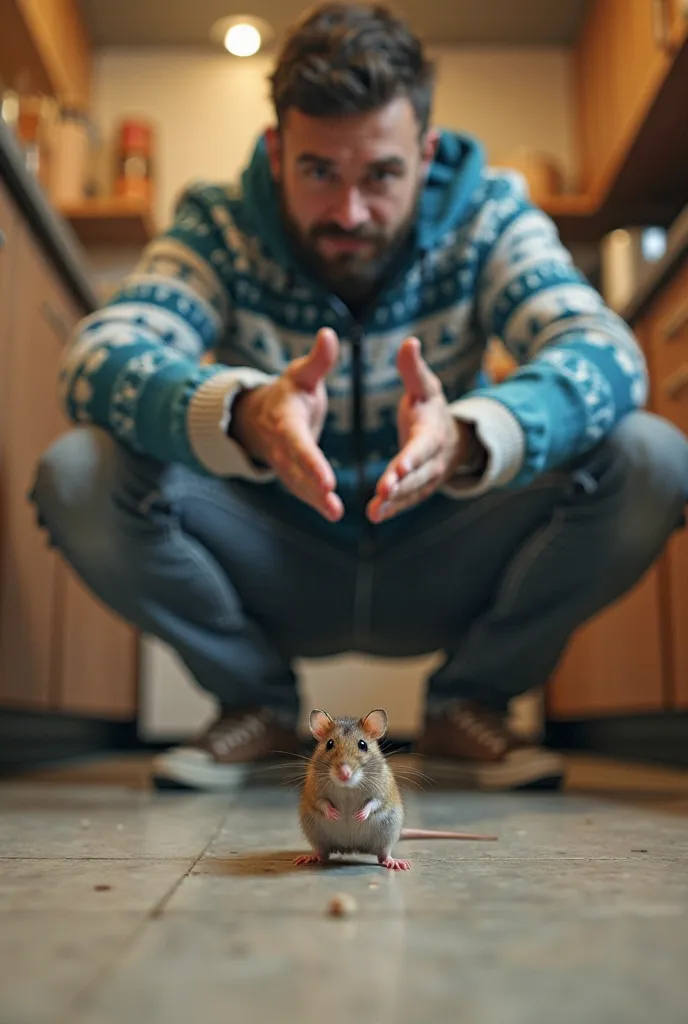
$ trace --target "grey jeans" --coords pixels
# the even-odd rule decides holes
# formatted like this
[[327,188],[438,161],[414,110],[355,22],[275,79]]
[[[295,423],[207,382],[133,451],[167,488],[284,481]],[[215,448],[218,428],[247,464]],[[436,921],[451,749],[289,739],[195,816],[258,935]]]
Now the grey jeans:
[[299,712],[292,662],[296,656],[315,658],[349,650],[396,657],[443,651],[447,659],[428,681],[427,706],[437,708],[458,697],[470,697],[501,708],[516,696],[547,681],[572,633],[580,624],[631,588],[656,560],[673,530],[679,526],[688,496],[688,441],[670,424],[644,412],[629,415],[606,441],[576,466],[545,477],[529,487],[461,502],[438,496],[382,525],[367,525],[360,511],[350,509],[341,523],[331,525],[276,485],[202,478],[180,466],[164,466],[133,455],[98,428],[77,428],[57,440],[40,460],[31,496],[54,544],[94,593],[127,621],[171,644],[199,683],[227,708],[268,706],[291,718]]

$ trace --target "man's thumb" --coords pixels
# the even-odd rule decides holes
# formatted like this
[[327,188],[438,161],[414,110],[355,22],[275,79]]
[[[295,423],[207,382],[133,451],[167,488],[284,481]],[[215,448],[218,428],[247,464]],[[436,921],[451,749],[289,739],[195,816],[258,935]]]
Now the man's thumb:
[[423,401],[432,397],[436,392],[436,378],[421,356],[420,349],[420,342],[415,338],[410,338],[403,343],[399,350],[397,360],[398,369],[408,396],[414,401]]
[[309,354],[296,362],[290,370],[290,376],[297,387],[307,391],[313,391],[321,380],[330,372],[337,363],[339,352],[339,340],[336,333],[331,328],[322,328],[317,334],[314,347]]

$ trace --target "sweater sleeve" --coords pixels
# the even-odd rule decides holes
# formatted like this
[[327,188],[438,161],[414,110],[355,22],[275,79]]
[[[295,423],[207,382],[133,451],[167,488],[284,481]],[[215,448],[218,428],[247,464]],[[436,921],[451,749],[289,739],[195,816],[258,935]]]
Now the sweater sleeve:
[[450,406],[456,418],[473,424],[488,453],[488,466],[480,481],[458,478],[449,484],[446,491],[454,496],[472,497],[498,486],[519,487],[585,453],[605,438],[625,415],[647,402],[648,376],[643,352],[629,327],[607,305],[574,265],[551,220],[528,201],[521,176],[505,174],[494,182],[496,197],[486,206],[477,240],[482,265],[476,298],[478,321],[485,336],[500,338],[519,366],[514,373],[501,383],[476,390]]
[[148,245],[137,266],[106,305],[81,321],[61,365],[60,386],[63,409],[74,423],[100,425],[136,453],[167,463],[182,463],[202,474],[268,480],[273,474],[258,469],[236,442],[226,436],[233,400],[240,389],[259,385],[273,379],[255,368],[211,365],[204,358],[226,331],[229,316],[227,293],[215,269],[214,261],[223,250],[222,232],[209,219],[191,189],[180,199],[171,228]]

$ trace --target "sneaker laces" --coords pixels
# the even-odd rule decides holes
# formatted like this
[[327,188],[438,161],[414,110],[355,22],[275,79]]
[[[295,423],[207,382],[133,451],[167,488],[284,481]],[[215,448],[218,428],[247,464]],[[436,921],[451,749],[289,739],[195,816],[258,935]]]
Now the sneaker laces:
[[241,717],[227,716],[220,718],[209,730],[207,736],[209,745],[214,752],[220,754],[227,754],[233,749],[249,742],[264,734],[266,730],[266,720],[264,712],[257,713],[244,713]]
[[470,705],[458,704],[451,707],[448,712],[448,718],[459,726],[472,738],[477,742],[482,743],[496,753],[502,753],[508,745],[504,723],[498,715],[488,709],[482,709],[478,714]]

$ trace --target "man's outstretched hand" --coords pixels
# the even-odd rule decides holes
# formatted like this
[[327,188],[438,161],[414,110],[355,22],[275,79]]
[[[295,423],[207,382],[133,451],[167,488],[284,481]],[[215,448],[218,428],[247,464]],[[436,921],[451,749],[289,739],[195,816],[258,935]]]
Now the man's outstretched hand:
[[422,359],[419,339],[409,338],[400,346],[397,364],[406,390],[398,408],[397,420],[400,450],[379,479],[375,495],[368,504],[367,515],[372,522],[380,522],[425,500],[454,474],[466,457],[470,443],[470,428],[456,420],[450,412],[440,381]]
[[340,520],[344,510],[342,502],[334,490],[336,483],[334,471],[318,445],[327,412],[327,397],[324,379],[337,362],[340,342],[334,331],[324,327],[317,334],[315,345],[309,354],[290,363],[275,382],[240,393],[234,401],[230,433],[250,455],[271,467],[288,490],[331,521]]

